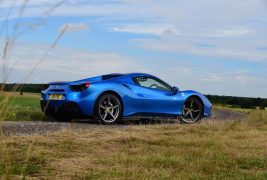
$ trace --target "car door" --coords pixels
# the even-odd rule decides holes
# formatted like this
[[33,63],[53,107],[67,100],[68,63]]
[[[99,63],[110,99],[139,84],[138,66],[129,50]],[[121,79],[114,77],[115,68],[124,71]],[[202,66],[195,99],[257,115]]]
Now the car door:
[[176,95],[177,93],[178,92],[174,92],[172,87],[163,81],[155,77],[151,76],[137,76],[139,77],[134,77],[134,81],[139,87],[138,95],[140,100],[141,109],[141,113],[144,113],[150,115],[162,115],[173,114],[177,114],[179,110],[179,101]]

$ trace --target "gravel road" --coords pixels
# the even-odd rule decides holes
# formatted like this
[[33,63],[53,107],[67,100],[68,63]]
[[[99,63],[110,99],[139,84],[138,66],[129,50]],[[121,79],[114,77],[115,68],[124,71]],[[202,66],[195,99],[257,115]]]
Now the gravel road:
[[[94,123],[86,121],[82,121],[62,122],[54,122],[34,121],[3,121],[5,122],[0,122],[0,132],[4,135],[22,135],[39,134],[43,134],[49,132],[53,132],[58,131],[64,129],[83,129],[104,128],[124,128],[131,125],[137,125],[135,124],[137,123],[112,125],[104,126]],[[227,110],[218,109],[213,112],[213,116],[210,118],[204,120],[214,120],[218,121],[227,120],[231,120],[240,119],[244,117],[243,113],[236,112],[228,110]],[[156,122],[151,124],[159,124],[159,122]],[[143,123],[140,124],[147,124],[147,122]],[[167,122],[163,123],[166,124]]]

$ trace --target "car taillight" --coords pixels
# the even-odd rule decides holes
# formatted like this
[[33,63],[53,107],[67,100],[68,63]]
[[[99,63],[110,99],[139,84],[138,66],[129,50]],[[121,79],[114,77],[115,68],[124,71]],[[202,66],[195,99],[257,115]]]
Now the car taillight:
[[82,83],[84,84],[76,85],[70,85],[70,89],[73,91],[79,91],[77,92],[82,91],[83,91],[90,87],[90,83]]
[[47,90],[49,88],[49,84],[44,84],[42,88],[42,91]]
[[90,86],[90,83],[86,83],[83,85],[87,88],[91,87]]

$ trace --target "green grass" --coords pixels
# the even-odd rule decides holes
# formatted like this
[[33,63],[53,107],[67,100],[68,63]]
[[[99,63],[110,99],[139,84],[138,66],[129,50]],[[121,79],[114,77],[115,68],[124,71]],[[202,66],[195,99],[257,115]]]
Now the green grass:
[[[21,179],[26,178],[57,179],[267,179],[267,111],[253,110],[245,112],[247,117],[240,120],[215,122],[211,120],[192,125],[164,125],[132,126],[112,128],[105,126],[87,130],[65,130],[44,135],[16,136],[0,136],[0,179]],[[2,120],[39,120],[44,118],[39,106],[39,95],[26,94],[22,96],[11,94],[0,96],[0,105],[2,114]]]
[[4,96],[0,96],[0,103],[4,98]]
[[213,104],[213,108],[216,109],[224,109],[228,110],[233,111],[244,113],[248,113],[253,111],[253,109],[238,108],[236,106],[235,108],[220,104]]
[[7,175],[11,178],[21,175],[27,178],[37,177],[47,179],[55,177],[62,179],[267,179],[267,155],[266,151],[267,145],[267,113],[264,111],[252,111],[246,119],[238,121],[216,122],[207,121],[200,124],[190,125],[170,125],[132,126],[125,128],[121,127],[115,128],[104,127],[80,131],[66,130],[59,132],[45,135],[21,136],[2,137],[1,141],[3,145],[0,157],[0,166],[2,170],[0,173],[4,178]]
[[49,120],[49,118],[44,116],[43,112],[41,112],[40,103],[40,97],[38,97],[38,94],[30,95],[32,94],[27,94],[23,96],[20,96],[16,94],[10,94],[6,95],[1,95],[0,98],[0,119],[4,121],[28,121],[45,120]]

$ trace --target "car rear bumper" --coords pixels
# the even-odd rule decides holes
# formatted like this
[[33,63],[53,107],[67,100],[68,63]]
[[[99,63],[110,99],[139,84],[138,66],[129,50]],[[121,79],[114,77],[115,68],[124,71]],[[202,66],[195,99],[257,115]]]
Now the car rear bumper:
[[42,100],[40,101],[41,109],[44,112],[59,112],[57,111],[69,113],[77,115],[83,115],[83,114],[80,107],[76,102],[70,101],[50,101]]

